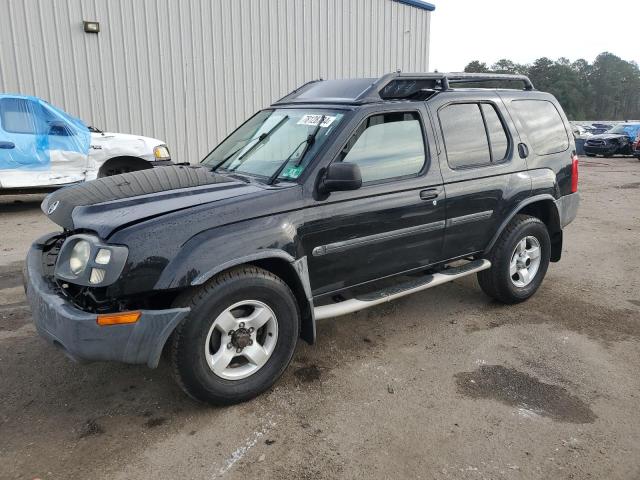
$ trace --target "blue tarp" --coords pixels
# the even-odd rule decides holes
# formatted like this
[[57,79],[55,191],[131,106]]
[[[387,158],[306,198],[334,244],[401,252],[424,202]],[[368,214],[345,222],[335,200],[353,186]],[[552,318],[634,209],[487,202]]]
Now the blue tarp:
[[51,105],[38,97],[7,94],[0,94],[0,170],[29,171],[51,169],[51,152],[57,151],[56,158],[64,158],[66,152],[87,155],[89,151],[91,133],[82,121]]

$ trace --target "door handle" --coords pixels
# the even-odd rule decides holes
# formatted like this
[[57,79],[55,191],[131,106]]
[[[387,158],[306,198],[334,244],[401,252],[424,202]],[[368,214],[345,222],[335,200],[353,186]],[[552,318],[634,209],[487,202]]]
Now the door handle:
[[5,141],[0,141],[0,149],[11,149],[15,148],[15,144],[13,142]]
[[440,193],[439,189],[431,188],[433,189],[427,189],[420,191],[420,199],[425,200],[430,200],[434,199],[438,197]]

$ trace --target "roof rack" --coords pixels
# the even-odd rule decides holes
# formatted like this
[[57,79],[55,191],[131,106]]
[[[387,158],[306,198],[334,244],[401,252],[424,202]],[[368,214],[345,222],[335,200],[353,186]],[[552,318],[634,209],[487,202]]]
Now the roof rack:
[[382,99],[399,99],[411,97],[417,93],[429,89],[444,91],[450,90],[452,84],[466,83],[505,82],[522,82],[526,91],[535,90],[531,81],[526,75],[502,74],[468,73],[406,73],[397,72],[383,75],[354,100],[359,103],[365,103]]

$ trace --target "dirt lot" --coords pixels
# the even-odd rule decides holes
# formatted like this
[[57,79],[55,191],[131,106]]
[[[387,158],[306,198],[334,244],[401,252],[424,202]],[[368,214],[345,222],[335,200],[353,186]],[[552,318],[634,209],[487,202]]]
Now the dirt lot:
[[640,479],[640,163],[636,159],[583,159],[581,170],[582,207],[577,220],[566,230],[564,260],[552,265],[543,287],[529,303],[507,307],[489,301],[471,277],[368,311],[320,323],[318,345],[300,344],[291,367],[274,389],[251,402],[229,408],[210,408],[187,399],[173,382],[165,365],[157,369],[111,364],[76,365],[36,336],[21,288],[20,262],[31,239],[53,228],[37,208],[42,197],[0,198],[0,460],[0,478],[85,479],[341,478],[508,479]]

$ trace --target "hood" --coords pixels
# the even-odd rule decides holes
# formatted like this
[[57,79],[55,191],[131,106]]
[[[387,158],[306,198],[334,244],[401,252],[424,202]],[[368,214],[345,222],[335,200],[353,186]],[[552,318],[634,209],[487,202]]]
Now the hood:
[[261,191],[260,187],[210,172],[208,168],[197,166],[168,166],[107,177],[58,190],[46,197],[41,207],[49,219],[68,230],[86,229],[94,231],[104,240],[117,228],[149,218],[203,204]]
[[164,141],[154,138],[136,135],[120,133],[106,132],[96,133],[98,132],[91,132],[91,140],[98,143],[111,141],[138,142],[142,143],[152,148],[159,145],[165,145]]
[[587,141],[594,140],[603,140],[618,139],[623,138],[628,139],[629,137],[625,134],[618,134],[604,133],[602,134],[598,134],[590,136],[587,140]]

